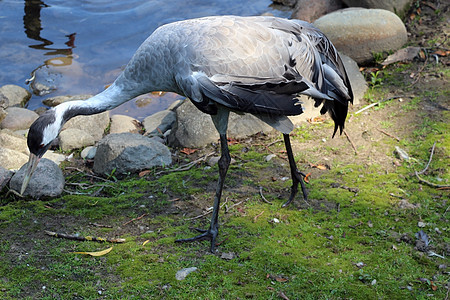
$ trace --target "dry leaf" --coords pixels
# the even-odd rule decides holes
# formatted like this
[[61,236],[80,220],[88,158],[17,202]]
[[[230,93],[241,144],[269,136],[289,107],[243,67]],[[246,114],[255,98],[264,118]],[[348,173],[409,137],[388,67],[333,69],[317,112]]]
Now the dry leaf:
[[143,177],[150,173],[152,171],[148,170],[143,170],[145,171],[141,171],[138,175],[140,176],[138,177]]
[[114,247],[110,247],[110,248],[100,251],[96,252],[72,252],[75,254],[82,254],[94,256],[101,256],[105,255],[110,252],[113,248]]
[[434,54],[445,57],[446,55],[447,57],[450,53],[450,50],[437,50],[434,52],[432,53]]
[[397,62],[404,62],[413,60],[418,54],[419,56],[420,48],[421,47],[406,47],[408,48],[404,48],[397,51],[393,54],[388,56],[382,63],[382,65],[388,65]]
[[314,164],[311,164],[311,167],[316,168],[322,170],[327,170],[328,168],[326,165],[322,164],[316,164],[318,165]]
[[183,148],[183,149],[179,151],[182,153],[188,155],[195,153],[195,152],[199,150],[197,149]]
[[144,246],[151,240],[147,240],[143,242],[142,246]]
[[309,178],[311,174],[310,171],[309,174],[308,172],[304,178],[304,182],[309,183]]

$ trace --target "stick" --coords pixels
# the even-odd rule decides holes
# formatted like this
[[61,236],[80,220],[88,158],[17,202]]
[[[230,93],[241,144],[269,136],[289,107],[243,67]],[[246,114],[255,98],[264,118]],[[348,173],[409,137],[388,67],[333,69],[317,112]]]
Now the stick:
[[[195,217],[192,217],[185,220],[192,220],[201,218],[211,213],[212,213],[213,210],[211,209],[206,212],[202,214]],[[226,198],[224,203],[220,206],[220,208],[224,208],[222,207],[227,203],[228,199],[229,198]]]
[[386,101],[392,100],[394,99],[398,99],[403,97],[407,97],[411,98],[411,96],[395,96],[387,98],[386,98],[375,103],[373,103],[361,109],[354,113],[354,115],[356,115],[370,108],[380,104]]
[[89,225],[102,228],[113,228],[113,226],[109,225],[100,224],[96,223],[89,223]]
[[136,218],[134,218],[128,221],[121,225],[124,226],[130,223],[143,218],[144,217],[148,215],[149,214],[145,213],[140,216]]
[[432,160],[436,143],[435,141],[432,147],[429,160],[427,164],[423,170],[419,172],[415,171],[415,174],[419,181],[424,183],[430,186],[440,188],[447,189],[445,188],[450,188],[450,185],[443,185],[435,184],[424,179],[419,176],[419,174],[423,174],[428,168]]
[[263,189],[261,185],[259,188],[259,193],[261,197],[264,202],[269,204],[272,205],[272,203],[265,198],[263,194]]
[[354,149],[355,153],[355,155],[359,155],[358,154],[355,144],[353,142],[350,138],[350,137],[346,131],[347,130],[343,130],[343,131],[346,136],[348,140],[351,144],[353,149]]
[[435,148],[436,144],[436,141],[435,141],[432,147],[428,163],[427,164],[423,170],[419,172],[416,172],[416,176],[418,174],[423,174],[428,168],[430,164],[431,163]]
[[87,236],[67,235],[69,234],[58,233],[50,231],[44,230],[45,234],[58,238],[62,238],[71,240],[84,241],[108,242],[115,243],[123,243],[127,240],[119,238],[113,239],[112,239],[97,237]]
[[70,169],[78,171],[78,172],[83,174],[89,177],[90,177],[104,181],[113,183],[114,181],[93,175],[87,173],[83,171],[78,168],[74,167],[65,167],[65,169]]
[[401,140],[397,137],[386,132],[386,131],[379,129],[377,130],[384,134],[388,136],[397,140],[398,141],[399,141]]
[[263,210],[262,212],[255,216],[253,220],[253,221],[255,224],[257,220],[264,212]]
[[186,171],[192,168],[193,166],[202,161],[204,161],[209,157],[215,154],[217,152],[213,152],[211,153],[206,155],[194,161],[190,162],[175,169],[169,170],[163,170],[155,173],[155,175],[159,175],[164,173],[167,172],[173,172]]

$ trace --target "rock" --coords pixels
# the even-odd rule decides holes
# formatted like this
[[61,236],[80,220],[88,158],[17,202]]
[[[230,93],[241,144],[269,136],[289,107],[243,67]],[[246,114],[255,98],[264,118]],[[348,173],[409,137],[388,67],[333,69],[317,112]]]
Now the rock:
[[94,137],[86,131],[75,128],[68,128],[60,132],[59,139],[59,144],[62,150],[65,151],[82,148],[86,146],[92,146],[95,142]]
[[[30,196],[34,198],[49,197],[56,197],[62,194],[65,182],[63,174],[60,168],[53,161],[43,158],[42,158],[33,174],[27,187],[24,193],[24,196]],[[19,192],[21,187],[28,164],[25,164],[12,178],[10,182],[10,188],[11,188]]]
[[25,137],[17,135],[10,131],[6,129],[0,131],[0,143],[1,147],[7,148],[9,149],[18,151],[26,155],[29,155],[29,149],[28,151],[27,141]]
[[178,271],[175,276],[176,279],[179,280],[184,280],[187,276],[188,275],[193,272],[197,270],[197,267],[189,267],[191,268],[186,268]]
[[129,116],[123,115],[114,115],[112,116],[111,117],[111,121],[109,133],[111,134],[118,133],[122,133],[126,132],[137,133],[139,132],[139,121]]
[[105,130],[108,126],[110,121],[109,116],[109,112],[107,111],[102,113],[88,116],[77,116],[71,119],[64,125],[63,129],[67,128],[78,129],[82,130],[88,133],[93,137],[95,141],[99,141],[103,137]]
[[[184,101],[182,105],[176,110],[176,121],[172,129],[168,139],[170,145],[193,148],[205,146],[206,144],[217,141],[219,139],[219,135],[209,115],[201,112],[193,105],[191,101]],[[262,131],[267,132],[271,131],[272,127],[261,121],[255,117],[249,114],[239,115],[231,112],[228,131],[228,137],[238,138],[242,138]]]
[[118,134],[112,134],[108,135],[99,142],[94,161],[94,172],[102,174],[109,174],[115,169],[116,173],[123,174],[130,172],[134,172],[150,168],[156,166],[163,166],[172,164],[171,154],[168,148],[160,143],[138,134],[128,133],[122,133]]
[[228,252],[230,253],[222,253],[221,255],[221,259],[230,260],[231,260],[237,256],[232,252]]
[[1,87],[0,88],[0,93],[1,97],[5,97],[8,101],[8,106],[11,107],[23,107],[28,101],[31,97],[31,93],[27,90],[19,86],[15,85],[5,85]]
[[275,4],[279,4],[290,7],[294,7],[296,4],[297,0],[272,0]]
[[50,150],[46,152],[43,157],[44,158],[48,159],[52,161],[59,166],[61,163],[61,162],[65,161],[67,157],[65,155],[57,153],[53,151]]
[[355,7],[374,8],[388,10],[395,13],[401,17],[403,17],[413,1],[411,0],[344,0],[342,1],[350,7]]
[[82,95],[78,95],[70,96],[71,95],[60,96],[50,97],[44,100],[43,99],[43,104],[50,107],[54,107],[60,104],[68,101],[81,100],[85,100],[93,96],[89,94],[80,94]]
[[15,130],[28,129],[33,122],[38,118],[38,115],[34,112],[30,110],[24,108],[14,107],[9,107],[6,109],[7,115],[0,124],[0,129],[6,129]]
[[176,120],[176,113],[170,110],[163,110],[145,118],[143,122],[143,125],[145,129],[147,134],[152,135],[158,134],[160,131],[163,135],[167,130],[171,129]]
[[317,0],[313,1],[307,0],[298,0],[295,5],[294,11],[293,12],[291,18],[303,20],[308,22],[312,22],[324,15],[337,10],[345,7],[344,3],[340,0]]
[[368,85],[362,73],[361,73],[357,64],[353,59],[346,55],[340,54],[342,60],[346,70],[348,76],[350,80],[350,82],[354,96],[353,105],[359,105],[365,94],[368,88]]
[[7,169],[0,166],[0,191],[8,184],[14,173],[11,171]]
[[[207,162],[207,164],[211,167],[217,164],[218,164],[218,162],[220,158],[220,156],[214,156],[210,158],[209,158]],[[233,158],[231,158],[230,162],[230,166],[231,165],[236,163],[236,160]]]
[[93,146],[89,146],[84,149],[83,150],[80,155],[82,159],[94,159],[97,149],[98,148]]
[[400,159],[405,161],[409,161],[410,159],[410,158],[407,152],[398,146],[395,146],[394,155]]
[[0,166],[4,168],[9,169],[15,170],[18,169],[24,165],[28,160],[28,156],[18,151],[2,147],[0,147]]
[[407,41],[407,34],[405,26],[399,17],[390,11],[378,9],[350,8],[341,10],[325,15],[314,22],[314,25],[320,29],[333,43],[338,50],[351,57],[359,64],[368,63],[373,61],[373,54],[385,51],[395,50],[401,48]]
[[7,114],[4,108],[0,107],[0,123],[3,121]]

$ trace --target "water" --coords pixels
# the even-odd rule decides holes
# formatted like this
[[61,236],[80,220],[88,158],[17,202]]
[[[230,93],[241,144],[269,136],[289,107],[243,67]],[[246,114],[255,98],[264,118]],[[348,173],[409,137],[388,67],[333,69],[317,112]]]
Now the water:
[[[42,106],[42,100],[59,95],[96,94],[113,81],[141,43],[158,27],[167,23],[180,20],[211,15],[259,15],[265,13],[271,13],[277,16],[288,17],[291,12],[278,10],[271,7],[271,0],[124,0],[117,1],[103,0],[80,0],[74,1],[50,0],[46,1],[34,0],[0,0],[0,86],[7,84],[15,84],[30,89],[25,83],[34,70],[44,71],[46,79],[52,80],[54,89],[45,95],[34,95],[28,104],[28,108],[33,109]],[[142,101],[139,107],[134,101],[117,108],[115,112],[124,112],[141,120],[148,114],[165,108],[177,97],[165,94],[162,98],[151,95],[150,100]]]

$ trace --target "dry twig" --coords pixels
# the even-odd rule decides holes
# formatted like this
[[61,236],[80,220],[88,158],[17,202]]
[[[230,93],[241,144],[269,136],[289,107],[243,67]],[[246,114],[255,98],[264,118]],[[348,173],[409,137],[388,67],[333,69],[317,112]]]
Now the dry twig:
[[358,153],[355,145],[346,131],[347,130],[343,130],[344,133],[348,140],[351,144],[353,149],[354,149],[355,153],[355,155],[358,155]]
[[398,141],[399,141],[401,140],[397,137],[386,132],[386,131],[379,129],[377,130],[384,134],[388,136],[397,140]]
[[272,203],[265,198],[263,194],[263,189],[261,185],[259,188],[259,193],[261,197],[264,202],[269,204],[272,205]]
[[441,185],[430,182],[420,177],[419,174],[423,174],[428,168],[430,164],[431,163],[435,148],[436,143],[435,141],[431,149],[429,161],[423,170],[419,172],[415,171],[415,175],[418,179],[419,181],[424,183],[430,186],[442,189],[445,189],[450,188],[450,185]]
[[128,221],[121,225],[124,226],[130,223],[143,218],[144,217],[148,215],[149,214],[145,213],[140,216],[136,218],[134,218]]
[[58,233],[50,231],[44,230],[45,234],[58,238],[62,238],[71,240],[84,241],[108,242],[115,243],[123,243],[127,240],[119,238],[113,239],[112,239],[97,237],[87,236],[67,235],[69,234]]
[[190,162],[175,169],[169,170],[163,170],[155,173],[155,175],[159,175],[168,172],[166,173],[173,172],[186,171],[192,168],[193,166],[202,161],[204,161],[209,157],[215,154],[217,152],[212,152],[197,159],[197,160]]

